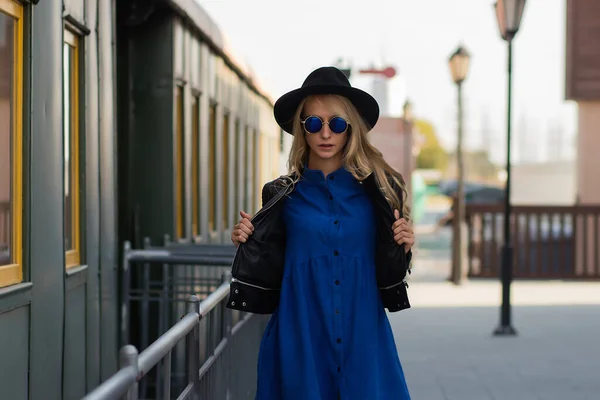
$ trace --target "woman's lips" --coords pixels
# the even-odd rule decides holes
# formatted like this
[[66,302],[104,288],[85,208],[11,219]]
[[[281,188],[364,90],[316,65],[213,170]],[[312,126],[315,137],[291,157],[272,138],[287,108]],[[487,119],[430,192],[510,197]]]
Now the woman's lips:
[[333,145],[331,144],[323,144],[319,145],[319,147],[325,149],[329,149],[333,147]]

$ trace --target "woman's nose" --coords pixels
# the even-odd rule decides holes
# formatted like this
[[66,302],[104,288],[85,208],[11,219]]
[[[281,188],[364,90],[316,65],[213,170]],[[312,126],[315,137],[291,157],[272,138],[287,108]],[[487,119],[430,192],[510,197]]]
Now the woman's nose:
[[331,130],[330,129],[328,124],[323,124],[321,131],[321,135],[326,138],[330,137],[332,134]]

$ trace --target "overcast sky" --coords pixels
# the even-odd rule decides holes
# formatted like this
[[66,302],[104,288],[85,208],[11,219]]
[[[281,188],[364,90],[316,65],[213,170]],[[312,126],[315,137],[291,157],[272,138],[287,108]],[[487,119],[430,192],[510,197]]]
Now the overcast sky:
[[[413,102],[416,115],[433,123],[444,145],[452,149],[456,139],[456,88],[450,77],[447,62],[449,56],[461,42],[472,55],[470,73],[464,84],[466,145],[470,148],[490,148],[494,161],[503,162],[505,155],[507,73],[506,44],[499,37],[492,0],[250,0],[197,0],[213,18],[233,49],[252,70],[273,98],[301,85],[307,74],[318,66],[334,64],[339,57],[349,60],[355,68],[395,66],[399,74],[389,82],[389,100],[391,115],[400,115],[402,105],[407,96]],[[544,160],[550,157],[572,157],[573,137],[576,130],[576,105],[564,100],[565,0],[528,0],[521,27],[513,46],[513,140],[516,160]],[[353,75],[352,85],[370,90],[370,77]],[[560,148],[551,148],[548,144],[552,136],[564,141]],[[560,134],[551,134],[552,128]]]

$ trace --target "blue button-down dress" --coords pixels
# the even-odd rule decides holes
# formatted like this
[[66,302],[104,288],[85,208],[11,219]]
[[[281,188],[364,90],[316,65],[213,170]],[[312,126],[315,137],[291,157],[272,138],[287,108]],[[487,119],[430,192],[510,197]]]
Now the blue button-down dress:
[[373,207],[361,184],[346,169],[342,168],[325,177],[321,171],[306,169],[294,192],[285,200],[284,211],[287,234],[285,267],[279,306],[270,319],[261,342],[258,365],[257,400],[335,400],[339,398],[351,400],[406,400],[410,398],[391,328],[378,291],[374,259],[376,237]]

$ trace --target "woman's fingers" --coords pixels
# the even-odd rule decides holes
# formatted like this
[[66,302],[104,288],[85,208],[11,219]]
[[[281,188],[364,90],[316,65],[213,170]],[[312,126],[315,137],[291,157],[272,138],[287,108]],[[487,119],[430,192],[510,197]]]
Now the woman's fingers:
[[250,220],[252,217],[252,216],[243,211],[240,211],[240,216],[242,216],[242,219],[240,220],[240,224],[242,224],[249,228],[252,232],[254,229],[254,228]]
[[[414,233],[412,228],[404,218],[399,218],[393,223],[392,228],[395,242],[399,245],[405,244],[406,253],[411,249],[414,244]],[[398,215],[395,216],[398,218]]]
[[253,228],[251,224],[246,224],[242,221],[234,227],[235,229],[233,230],[237,231],[242,232],[248,235],[252,234],[253,230]]
[[249,235],[244,232],[238,231],[235,236],[238,241],[244,243],[246,242],[249,237]]
[[239,223],[234,226],[231,237],[232,242],[237,246],[241,243],[245,243],[253,232],[254,228],[250,220],[252,216],[243,211],[240,211],[240,215],[242,218]]
[[396,234],[402,231],[405,231],[410,233],[411,235],[413,232],[412,228],[408,223],[404,222],[400,222],[400,220],[394,223],[392,227],[394,234]]

